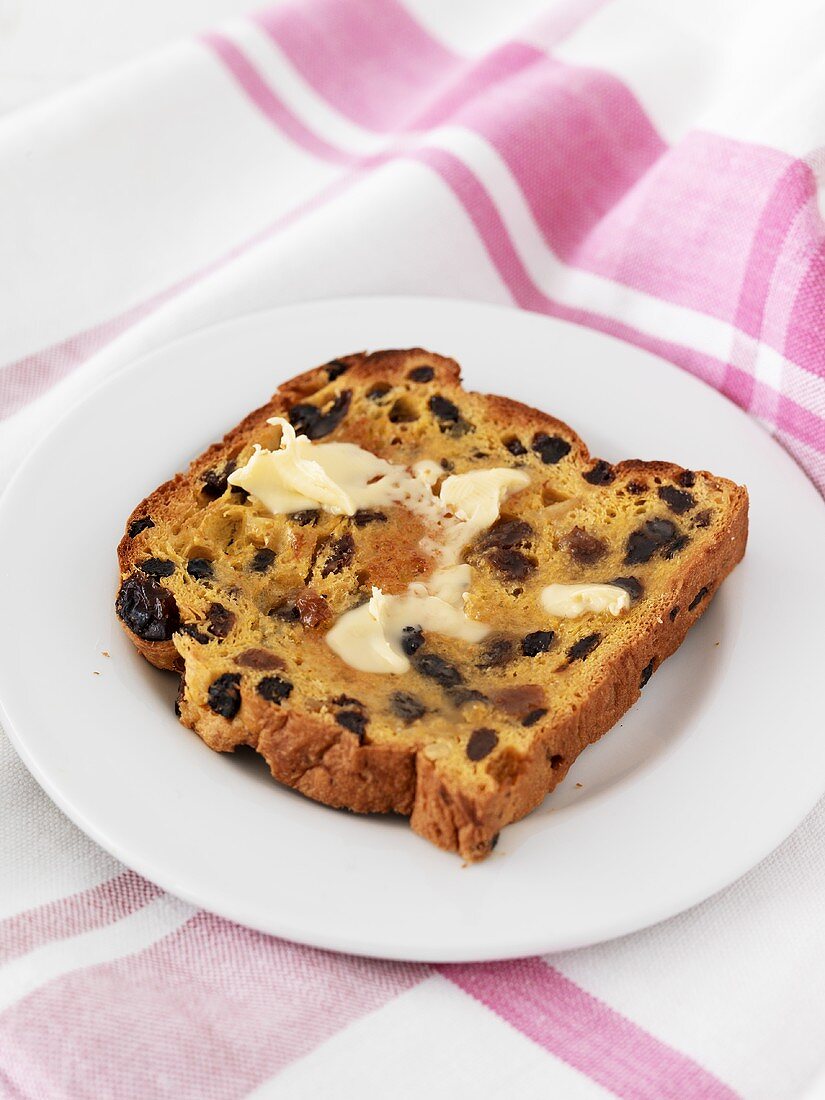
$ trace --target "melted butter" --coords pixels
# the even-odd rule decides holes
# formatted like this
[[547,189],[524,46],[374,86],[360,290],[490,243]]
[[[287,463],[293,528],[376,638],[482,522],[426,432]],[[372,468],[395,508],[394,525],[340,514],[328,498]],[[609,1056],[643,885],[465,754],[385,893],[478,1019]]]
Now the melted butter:
[[278,451],[267,450],[256,444],[252,455],[245,465],[234,471],[228,479],[230,485],[242,487],[274,514],[286,514],[310,508],[320,508],[334,515],[352,515],[359,509],[401,503],[433,520],[440,518],[442,511],[437,505],[427,482],[410,474],[408,468],[385,461],[353,443],[337,442],[322,444],[314,443],[305,436],[297,436],[292,426],[284,419],[275,416],[267,422],[282,429]]
[[469,543],[498,519],[501,503],[514,491],[525,488],[531,479],[522,471],[505,468],[492,468],[447,477],[442,484],[439,495],[442,504],[459,522],[453,525],[447,534],[446,547],[455,557]]
[[481,641],[490,632],[490,626],[467,617],[464,607],[472,578],[471,565],[457,561],[463,548],[498,518],[501,504],[510,492],[525,487],[530,478],[522,472],[506,469],[492,469],[451,476],[444,481],[439,498],[443,510],[435,534],[424,539],[428,551],[435,554],[439,565],[427,580],[411,583],[405,595],[389,596],[374,588],[370,602],[342,615],[326,635],[326,641],[341,659],[360,671],[383,673],[404,673],[411,664],[400,646],[403,627],[412,626],[473,643]]
[[564,618],[575,618],[588,612],[597,613],[609,612],[612,616],[617,616],[630,607],[630,597],[628,592],[619,586],[607,584],[551,584],[543,589],[541,595],[542,606],[549,614]]
[[432,486],[443,476],[444,470],[438,462],[428,459],[422,459],[412,466],[413,474],[427,485]]
[[422,548],[434,556],[438,566],[427,580],[409,584],[406,594],[390,596],[375,587],[369,602],[342,615],[325,636],[328,644],[349,666],[366,672],[405,673],[410,663],[401,646],[402,629],[410,625],[473,643],[481,641],[489,632],[489,626],[466,617],[465,605],[472,578],[471,565],[459,561],[463,548],[497,520],[502,502],[509,494],[530,484],[526,472],[505,468],[486,469],[445,477],[437,494],[432,490],[445,473],[439,463],[423,458],[410,469],[381,459],[354,444],[339,442],[319,444],[297,434],[287,421],[276,416],[267,422],[282,429],[279,447],[275,452],[256,445],[247,463],[229,476],[229,484],[243,488],[273,514],[285,514],[316,507],[336,515],[352,515],[360,509],[396,504],[409,508],[426,519],[432,531],[422,541]]
[[371,601],[342,615],[326,635],[326,642],[339,657],[352,667],[364,672],[397,674],[407,672],[411,663],[400,645],[404,627],[414,625],[423,629],[473,643],[481,641],[489,632],[489,626],[466,618],[463,612],[443,599],[418,591],[399,596],[386,595],[374,586]]

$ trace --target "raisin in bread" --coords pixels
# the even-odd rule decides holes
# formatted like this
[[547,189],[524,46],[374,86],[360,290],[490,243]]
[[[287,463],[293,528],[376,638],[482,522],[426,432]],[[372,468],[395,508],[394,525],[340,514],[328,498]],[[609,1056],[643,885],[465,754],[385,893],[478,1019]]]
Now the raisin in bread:
[[[154,665],[180,673],[179,719],[218,752],[249,745],[265,758],[274,777],[320,802],[361,812],[396,812],[410,816],[414,831],[471,861],[488,855],[502,826],[524,817],[564,776],[579,753],[611,727],[633,703],[658,665],[676,649],[746,549],[747,490],[719,477],[661,462],[595,460],[568,425],[504,397],[465,392],[456,362],[418,349],[347,356],[284,383],[270,400],[134,509],[118,549],[121,577],[116,610],[135,647]],[[408,627],[403,640],[409,671],[383,676],[351,667],[325,640],[331,626],[368,599],[374,587],[392,595],[427,577],[434,567],[425,517],[400,504],[338,516],[318,507],[277,515],[227,478],[248,461],[255,444],[277,451],[282,432],[269,418],[282,417],[312,441],[347,441],[402,467],[435,459],[446,475],[490,468],[522,470],[527,484],[504,500],[499,518],[462,550],[473,571],[464,611],[491,628],[481,643]],[[540,598],[547,585],[593,583],[628,594],[622,614],[587,611],[573,618],[549,613]]]

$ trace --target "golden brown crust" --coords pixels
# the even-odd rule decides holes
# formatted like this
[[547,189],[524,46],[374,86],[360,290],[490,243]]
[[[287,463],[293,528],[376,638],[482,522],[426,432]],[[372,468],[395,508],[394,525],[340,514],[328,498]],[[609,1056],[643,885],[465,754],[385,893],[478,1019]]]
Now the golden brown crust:
[[[651,601],[632,637],[600,663],[579,703],[537,725],[527,748],[504,747],[485,765],[489,782],[473,789],[456,785],[434,759],[410,743],[364,743],[356,733],[333,721],[323,706],[318,712],[270,705],[243,680],[240,685],[243,719],[228,720],[204,706],[205,685],[192,684],[180,699],[181,720],[216,751],[231,751],[240,744],[248,744],[265,758],[275,778],[320,802],[361,812],[394,812],[410,815],[412,828],[435,844],[472,860],[487,856],[501,828],[530,812],[564,777],[580,751],[614,725],[639,696],[641,680],[677,649],[691,625],[704,612],[717,588],[746,551],[748,502],[746,490],[702,471],[694,476],[726,496],[726,517],[684,567],[675,570],[666,596]],[[126,527],[147,516],[174,515],[191,507],[204,473],[233,459],[258,438],[269,417],[280,415],[330,385],[330,364],[307,372],[283,384],[266,404],[253,412],[191,464],[189,470],[160,486],[135,508]],[[596,464],[582,440],[563,422],[505,397],[465,395],[483,404],[485,413],[501,433],[541,432],[562,437],[570,444],[570,466],[583,474]],[[411,364],[422,361],[436,368],[441,391],[461,387],[457,363],[418,349],[350,355],[334,362],[346,367],[347,386],[401,377]],[[687,472],[672,463],[627,460],[612,467],[611,482],[674,482]],[[150,642],[124,627],[141,655],[158,667],[182,672],[184,662],[174,638]],[[117,548],[122,579],[128,578],[140,564],[145,551],[126,533]],[[346,438],[365,444],[355,423]]]

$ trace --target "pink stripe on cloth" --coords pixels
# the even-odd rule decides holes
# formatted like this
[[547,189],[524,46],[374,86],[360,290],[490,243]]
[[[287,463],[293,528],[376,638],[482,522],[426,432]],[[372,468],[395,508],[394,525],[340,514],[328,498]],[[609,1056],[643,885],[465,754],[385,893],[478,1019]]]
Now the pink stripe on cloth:
[[821,379],[825,379],[825,325],[822,320],[825,315],[825,242],[822,242],[812,256],[794,301],[784,351],[786,357]]
[[350,165],[355,158],[318,137],[307,127],[297,117],[270,88],[240,49],[226,37],[216,32],[209,32],[201,35],[201,41],[211,49],[257,108],[292,141],[317,157],[334,163]]
[[[616,207],[599,222],[574,260],[581,267],[665,299],[735,324],[739,310],[740,296],[764,209],[769,202],[796,204],[799,186],[789,170],[794,161],[784,153],[709,133],[693,132],[665,153]],[[784,176],[788,197],[774,198]]]
[[[756,339],[761,338],[766,305],[775,268],[780,259],[785,242],[801,210],[816,193],[816,180],[809,166],[801,161],[793,161],[778,181],[770,198],[764,207],[755,232],[742,283],[734,323],[738,331]],[[720,389],[744,408],[750,408],[753,393],[753,378],[748,386],[739,386],[729,371]]]
[[455,114],[451,121],[479,133],[497,150],[517,182],[549,247],[561,258],[612,276],[626,250],[626,232],[601,234],[597,245],[590,246],[589,237],[649,173],[668,149],[629,90],[617,79],[605,73],[544,58],[540,62],[523,69],[491,94],[478,96]]
[[717,389],[724,375],[726,363],[689,347],[650,336],[622,322],[585,310],[564,305],[546,295],[532,279],[515,249],[498,210],[481,183],[458,158],[443,150],[420,150],[409,155],[437,170],[464,208],[474,225],[490,257],[516,303],[523,308],[573,321],[618,337],[661,356],[683,367]]
[[[800,206],[815,190],[811,168],[777,151],[697,131],[669,150],[634,97],[622,83],[606,73],[558,63],[530,45],[508,43],[481,61],[444,65],[445,81],[428,108],[422,106],[423,89],[414,85],[388,85],[379,67],[358,65],[358,51],[348,52],[346,45],[335,57],[348,74],[344,90],[329,82],[326,61],[293,36],[283,31],[277,11],[266,17],[267,28],[312,86],[334,106],[368,128],[377,128],[370,110],[357,110],[357,104],[372,104],[388,95],[395,100],[391,119],[424,128],[448,122],[467,127],[484,137],[500,154],[519,185],[548,246],[568,263],[672,302],[694,308],[756,334],[778,249]],[[373,45],[378,49],[383,40],[380,27]]]
[[150,1100],[157,1097],[225,1100],[243,1095],[344,1027],[425,979],[431,971],[426,966],[352,958],[294,945],[244,929],[209,914],[199,913],[173,934],[133,956],[68,974],[37,990],[0,1015],[0,1070],[24,1096],[70,1097],[74,1100],[121,1100],[127,1081],[133,1097]]
[[541,960],[533,958],[511,962],[464,965],[441,965],[436,968],[441,974],[543,1048],[625,1100],[734,1100],[738,1094],[697,1063],[658,1039],[594,997]]
[[0,371],[0,419],[6,418],[46,392],[80,365],[154,310],[176,292],[167,290],[135,306],[116,317],[74,335],[63,341],[4,366]]
[[773,272],[787,237],[801,209],[817,194],[816,179],[810,167],[802,161],[794,160],[788,166],[777,181],[770,197],[764,206],[753,239],[752,246],[740,292],[735,321],[737,328],[755,338],[759,338],[762,330],[764,311]]
[[460,65],[462,60],[428,34],[396,0],[315,0],[311,3],[292,3],[259,13],[253,17],[315,89],[345,115],[376,132],[403,128],[419,108],[429,102],[446,77]]
[[0,965],[49,943],[103,927],[131,914],[161,895],[162,890],[132,871],[128,870],[111,879],[87,890],[12,916],[0,922]]
[[464,63],[453,70],[450,78],[425,106],[413,108],[406,129],[426,130],[445,123],[458,114],[464,106],[476,99],[491,87],[498,86],[534,65],[546,59],[545,55],[531,46],[511,41],[499,47],[484,57]]

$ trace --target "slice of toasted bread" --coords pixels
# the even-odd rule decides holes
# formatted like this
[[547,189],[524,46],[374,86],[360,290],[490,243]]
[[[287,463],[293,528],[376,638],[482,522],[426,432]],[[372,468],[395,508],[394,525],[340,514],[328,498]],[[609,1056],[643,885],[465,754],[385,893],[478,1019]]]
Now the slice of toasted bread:
[[[502,826],[524,817],[561,780],[579,753],[611,727],[637,698],[652,673],[679,645],[746,548],[748,500],[745,489],[706,472],[693,472],[665,462],[624,461],[614,466],[595,459],[568,425],[508,398],[465,392],[456,362],[416,349],[351,355],[282,384],[270,401],[137,506],[118,548],[121,578],[116,611],[137,649],[154,665],[181,673],[178,714],[213,750],[228,751],[247,744],[263,755],[276,779],[323,803],[356,811],[405,813],[417,833],[471,861],[488,855]],[[255,444],[277,450],[282,430],[266,421],[280,415],[316,442],[347,441],[404,467],[426,458],[440,463],[446,473],[513,466],[529,475],[529,485],[505,499],[500,519],[466,548],[465,559],[473,568],[465,613],[491,626],[487,639],[475,644],[431,632],[419,637],[409,672],[388,675],[357,671],[333,652],[324,635],[342,614],[366,601],[373,586],[397,594],[432,571],[425,520],[400,504],[350,517],[315,509],[274,516],[254,497],[226,482],[230,472],[247,462]],[[547,584],[612,583],[631,597],[621,615],[589,612],[569,619],[548,613],[539,597]]]

